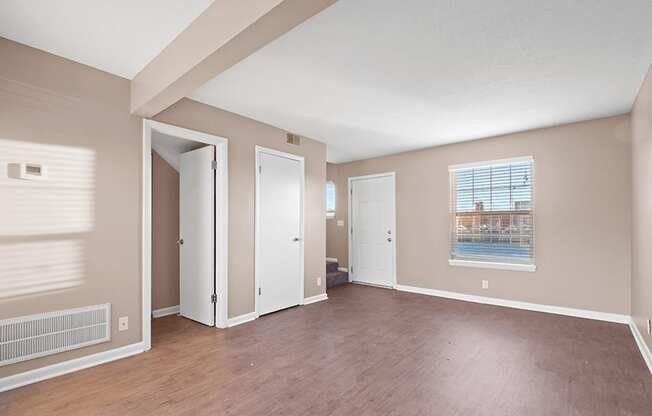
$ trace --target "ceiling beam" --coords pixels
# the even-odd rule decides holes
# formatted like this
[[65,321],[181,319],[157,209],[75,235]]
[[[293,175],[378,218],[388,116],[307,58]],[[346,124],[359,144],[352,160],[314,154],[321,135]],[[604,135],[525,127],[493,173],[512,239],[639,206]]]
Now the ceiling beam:
[[151,117],[162,111],[182,98],[191,94],[199,87],[285,33],[336,2],[338,0],[215,0],[210,6],[134,77],[131,83],[131,113],[144,117]]

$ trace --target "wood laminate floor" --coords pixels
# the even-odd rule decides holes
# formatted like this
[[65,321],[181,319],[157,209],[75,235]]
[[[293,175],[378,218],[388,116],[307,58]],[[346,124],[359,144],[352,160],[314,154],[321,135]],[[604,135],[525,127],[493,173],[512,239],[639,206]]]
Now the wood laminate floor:
[[328,301],[282,311],[227,330],[210,329],[179,317],[160,318],[153,322],[153,350],[140,355],[0,394],[0,414],[4,416],[23,415],[335,415],[516,415],[520,416],[549,415],[652,415],[652,379],[626,325],[616,324],[463,302],[356,285],[347,285],[331,289]]

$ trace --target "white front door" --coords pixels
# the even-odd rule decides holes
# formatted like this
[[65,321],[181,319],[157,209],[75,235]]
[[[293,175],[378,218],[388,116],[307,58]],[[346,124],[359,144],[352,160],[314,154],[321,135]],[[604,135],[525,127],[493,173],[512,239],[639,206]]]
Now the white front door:
[[300,304],[303,297],[302,272],[303,242],[302,238],[303,166],[302,161],[258,150],[257,232],[258,230],[257,251],[258,313],[265,314]]
[[394,287],[394,266],[395,222],[394,175],[356,178],[351,179],[351,253],[350,271],[351,281],[391,287]]
[[213,168],[213,160],[215,160],[215,147],[210,145],[180,155],[180,314],[185,317],[210,326],[214,326],[215,312],[212,296],[215,283],[215,242],[214,229],[215,209],[214,205],[215,179],[215,172]]

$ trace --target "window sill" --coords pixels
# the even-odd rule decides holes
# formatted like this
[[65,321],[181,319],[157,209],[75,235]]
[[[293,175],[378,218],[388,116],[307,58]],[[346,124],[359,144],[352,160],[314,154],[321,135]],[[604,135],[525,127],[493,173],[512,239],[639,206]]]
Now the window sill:
[[535,272],[536,270],[536,265],[525,264],[505,263],[488,262],[478,261],[463,260],[449,259],[449,265],[453,266],[472,267],[476,268],[495,269],[516,271]]

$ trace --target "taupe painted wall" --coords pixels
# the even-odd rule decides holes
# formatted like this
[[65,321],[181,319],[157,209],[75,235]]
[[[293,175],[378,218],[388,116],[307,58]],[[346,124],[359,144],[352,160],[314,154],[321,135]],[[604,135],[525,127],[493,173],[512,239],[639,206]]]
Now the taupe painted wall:
[[[113,330],[111,342],[12,365],[0,367],[1,377],[141,341],[141,193],[142,119],[130,115],[130,96],[129,81],[41,51],[0,38],[0,196],[0,251],[11,252],[17,244],[37,243],[30,256],[20,258],[3,255],[0,264],[0,319],[106,302],[112,303]],[[285,131],[189,100],[183,100],[158,116],[159,120],[229,138],[229,296],[229,317],[254,311],[254,146],[258,144],[306,157],[305,253],[305,295],[310,296],[325,292],[324,286],[316,287],[316,278],[325,276],[325,207],[326,145],[305,138],[299,148],[285,144]],[[63,255],[73,275],[80,276],[71,287],[17,296],[6,296],[9,277],[14,277],[16,267],[32,278],[39,276],[33,269],[43,266],[38,253]],[[50,166],[50,181],[38,185],[6,179],[6,155],[32,162],[47,161]],[[73,196],[82,198],[66,205],[65,193],[55,186],[73,187]],[[129,316],[129,331],[117,332],[117,324],[119,316]],[[69,244],[57,252],[47,245],[54,240]],[[11,199],[23,205],[7,204]],[[21,247],[13,252],[27,253]],[[48,192],[56,194],[49,198],[45,196]]]
[[179,264],[179,249],[176,243],[179,237],[179,211],[180,207],[179,192],[179,173],[155,152],[153,152],[152,163],[152,295],[152,306],[153,310],[179,305],[179,277],[180,273]]
[[[631,171],[630,118],[625,115],[438,147],[395,155],[337,165],[337,202],[338,218],[347,221],[347,178],[356,176],[396,171],[397,231],[397,278],[399,284],[544,304],[624,314],[630,314],[630,229]],[[449,240],[449,165],[506,158],[533,155],[535,162],[535,211],[537,272],[532,273],[448,266]],[[348,266],[346,225],[329,234],[327,257],[338,257],[341,265]],[[489,290],[481,289],[481,279],[489,279]]]
[[[142,132],[141,120],[130,115],[130,88],[127,80],[0,38],[0,158],[3,162],[45,162],[49,169],[50,180],[38,183],[6,179],[6,167],[0,165],[0,250],[4,251],[16,244],[29,244],[18,248],[12,256],[2,255],[0,268],[17,268],[0,271],[0,291],[7,291],[9,278],[34,279],[39,292],[27,295],[0,297],[0,319],[108,302],[112,304],[112,342],[0,368],[0,377],[81,356],[141,341],[141,276],[140,272],[141,232],[140,192]],[[48,289],[48,285],[56,285],[58,279],[65,279],[78,274],[78,284],[60,289]],[[117,332],[118,316],[129,316],[129,331]],[[10,153],[13,160],[6,160],[10,145],[20,151]],[[61,260],[58,266],[56,258],[43,264],[43,259],[53,255]],[[53,247],[54,242],[61,242],[62,246]]]
[[317,286],[318,276],[325,282],[325,254],[326,250],[325,209],[326,145],[303,137],[300,146],[286,144],[286,132],[271,126],[188,99],[184,99],[156,116],[155,120],[228,138],[229,191],[229,317],[234,317],[254,311],[254,264],[255,146],[259,145],[305,157],[305,226],[305,297],[325,293],[325,285]]
[[648,72],[647,77],[642,86],[632,111],[632,190],[632,273],[631,312],[633,318],[648,347],[652,350],[652,336],[648,335],[646,319],[652,319],[652,169],[652,69]]

